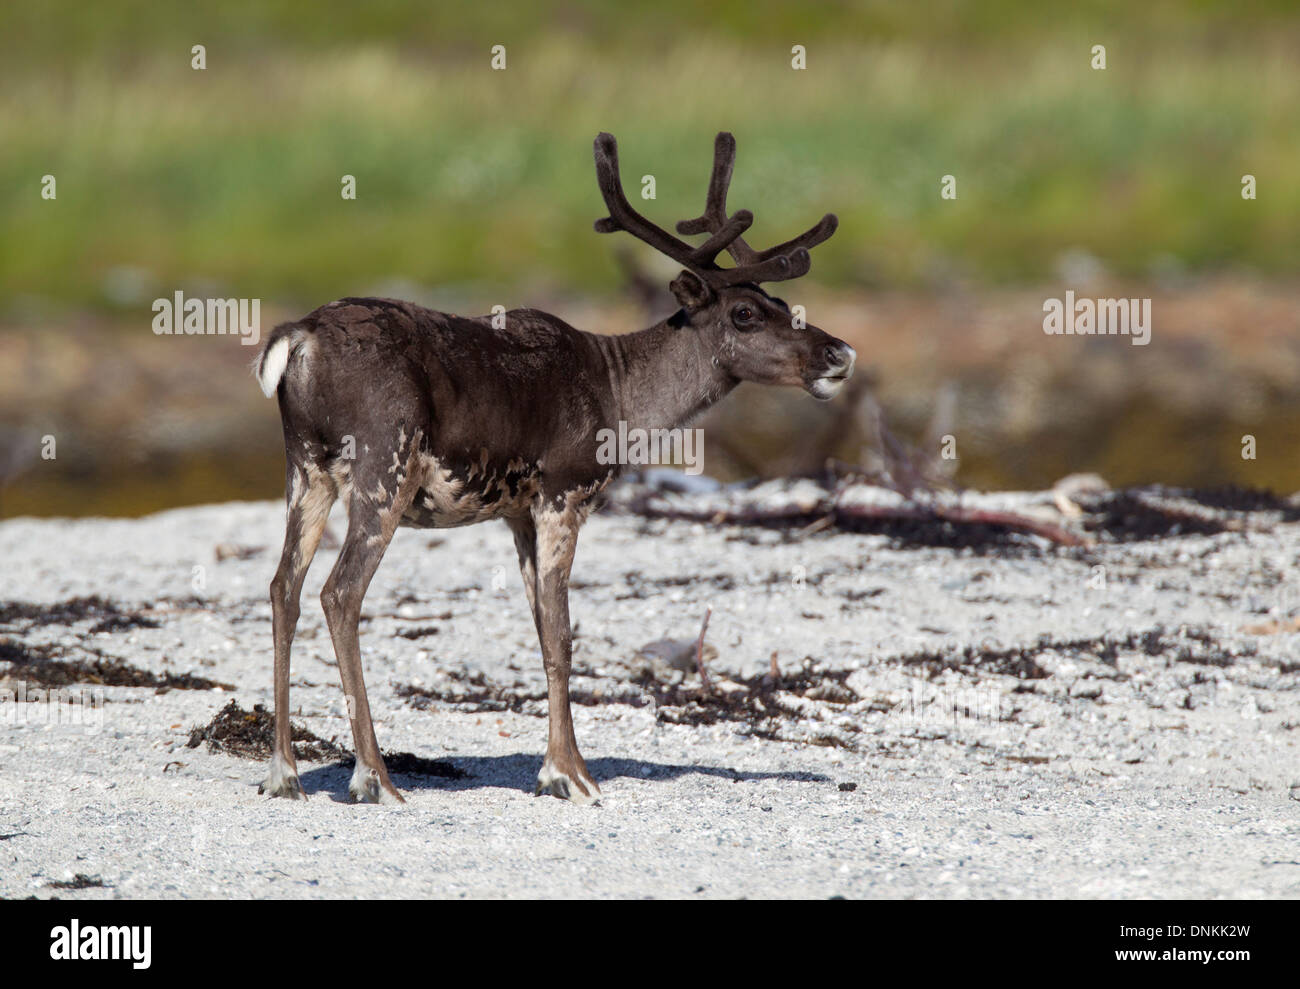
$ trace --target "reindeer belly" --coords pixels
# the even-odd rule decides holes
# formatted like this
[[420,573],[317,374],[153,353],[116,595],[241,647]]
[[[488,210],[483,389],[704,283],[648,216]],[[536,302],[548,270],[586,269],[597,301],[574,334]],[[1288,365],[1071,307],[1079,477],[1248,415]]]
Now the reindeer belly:
[[537,496],[540,474],[536,466],[519,460],[495,467],[482,460],[471,465],[427,457],[422,459],[423,481],[410,506],[401,519],[400,525],[422,528],[444,528],[468,525],[493,519],[527,514]]

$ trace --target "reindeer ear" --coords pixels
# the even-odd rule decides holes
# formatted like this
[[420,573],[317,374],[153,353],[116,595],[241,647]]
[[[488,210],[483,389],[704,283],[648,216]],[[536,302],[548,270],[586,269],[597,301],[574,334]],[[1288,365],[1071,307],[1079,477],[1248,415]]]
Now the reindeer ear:
[[670,283],[670,289],[681,306],[689,313],[694,313],[708,305],[714,298],[714,291],[699,275],[689,270],[683,270],[676,279]]

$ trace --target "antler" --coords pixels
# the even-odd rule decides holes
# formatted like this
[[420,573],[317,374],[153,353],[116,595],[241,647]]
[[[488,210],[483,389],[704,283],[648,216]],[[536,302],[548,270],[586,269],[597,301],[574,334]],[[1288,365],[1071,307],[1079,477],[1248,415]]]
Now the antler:
[[[696,273],[715,286],[785,280],[801,276],[810,269],[808,248],[827,239],[834,232],[838,220],[828,213],[819,224],[801,236],[761,252],[754,252],[741,237],[753,222],[752,212],[739,210],[728,218],[725,200],[734,161],[734,139],[730,133],[720,133],[716,139],[714,168],[704,216],[677,224],[677,231],[684,234],[709,233],[711,237],[695,248],[657,226],[633,209],[622,190],[615,137],[603,132],[595,139],[594,152],[598,183],[610,215],[595,222],[597,232],[626,231]],[[719,268],[715,258],[726,249],[738,263],[733,268]]]
[[[735,161],[735,138],[730,132],[720,132],[715,139],[714,162],[704,213],[698,218],[679,222],[676,227],[678,234],[694,234],[716,231],[726,215],[726,201]],[[838,223],[837,216],[828,213],[812,228],[795,238],[760,252],[754,250],[740,237],[733,238],[727,249],[738,265],[750,265],[762,262],[774,257],[793,254],[801,249],[805,251],[827,240],[836,230]]]

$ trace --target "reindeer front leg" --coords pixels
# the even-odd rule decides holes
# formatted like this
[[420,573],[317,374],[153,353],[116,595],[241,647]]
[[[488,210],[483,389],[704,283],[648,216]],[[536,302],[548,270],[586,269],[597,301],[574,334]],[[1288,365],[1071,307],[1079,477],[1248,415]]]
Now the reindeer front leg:
[[527,549],[527,526],[513,525],[524,581],[528,582],[530,569],[535,572],[535,587],[530,597],[539,634],[548,686],[549,729],[547,753],[538,778],[536,794],[546,791],[579,804],[594,803],[600,798],[600,790],[592,778],[579,751],[573,727],[569,694],[572,637],[568,607],[568,582],[575,551],[580,519],[573,506],[567,503],[563,509],[545,508],[534,515],[535,546],[531,569]]

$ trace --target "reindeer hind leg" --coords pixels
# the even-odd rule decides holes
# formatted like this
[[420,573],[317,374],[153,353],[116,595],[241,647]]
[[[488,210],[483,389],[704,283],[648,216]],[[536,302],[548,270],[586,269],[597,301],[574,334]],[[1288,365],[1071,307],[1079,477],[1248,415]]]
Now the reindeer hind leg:
[[275,732],[273,752],[268,774],[259,787],[259,793],[296,799],[306,799],[298,777],[292,746],[289,713],[290,653],[298,619],[302,586],[318,546],[337,493],[334,483],[326,473],[309,464],[289,464],[286,496],[288,504],[285,540],[280,563],[270,587],[273,622],[274,657],[274,708]]
[[[375,735],[363,674],[358,629],[362,603],[370,583],[402,517],[420,486],[414,473],[398,477],[395,489],[385,489],[382,477],[365,484],[356,475],[349,507],[349,527],[341,552],[323,588],[321,599],[336,655],[356,752],[356,766],[348,789],[352,802],[404,804],[405,800],[390,781]],[[382,498],[368,492],[385,490]]]

